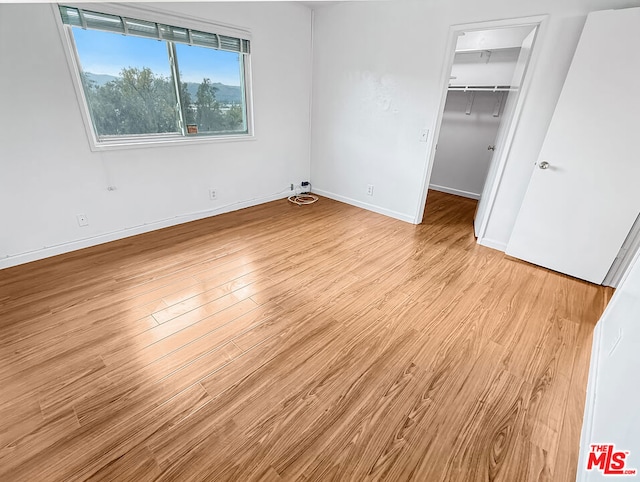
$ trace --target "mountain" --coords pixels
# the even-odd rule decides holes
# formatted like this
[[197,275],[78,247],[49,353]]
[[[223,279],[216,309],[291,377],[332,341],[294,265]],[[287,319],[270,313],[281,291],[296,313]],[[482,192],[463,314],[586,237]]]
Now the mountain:
[[[241,88],[238,86],[231,86],[220,83],[211,83],[217,89],[216,94],[216,100],[222,104],[233,103],[237,104],[241,102]],[[195,101],[197,94],[197,90],[200,84],[192,82],[187,82],[187,89],[191,97],[192,101]]]
[[116,79],[117,77],[111,75],[105,74],[96,74],[89,72],[85,72],[85,74],[88,80],[95,82],[98,86],[102,86],[111,81]]
[[[217,101],[223,104],[237,104],[241,103],[242,93],[240,86],[232,86],[220,83],[213,83],[212,85],[217,89],[216,94]],[[96,74],[89,72],[84,73],[88,79],[96,83],[97,86],[102,86],[109,82],[117,79],[118,77],[106,74]],[[187,89],[191,97],[192,101],[195,101],[199,84],[194,82],[187,82]]]

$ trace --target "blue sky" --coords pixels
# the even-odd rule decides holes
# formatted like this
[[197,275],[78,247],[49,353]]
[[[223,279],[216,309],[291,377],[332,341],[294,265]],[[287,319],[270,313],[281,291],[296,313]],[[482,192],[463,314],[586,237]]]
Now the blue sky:
[[[84,30],[80,28],[73,28],[74,37],[83,70],[96,74],[107,74],[117,76],[124,67],[149,67],[154,73],[169,77],[170,71],[166,43],[161,41],[94,30]],[[228,85],[240,85],[239,54],[183,44],[176,44],[182,82],[201,82],[206,76],[213,82],[219,82]]]

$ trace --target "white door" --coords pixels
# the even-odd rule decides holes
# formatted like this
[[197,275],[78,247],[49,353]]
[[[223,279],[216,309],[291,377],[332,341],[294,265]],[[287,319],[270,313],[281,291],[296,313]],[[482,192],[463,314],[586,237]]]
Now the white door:
[[509,255],[598,284],[602,282],[640,211],[640,61],[640,8],[594,12],[589,14],[536,166],[533,173],[506,251]]
[[537,26],[532,26],[531,31],[523,41],[521,47],[510,85],[513,90],[510,91],[507,97],[500,124],[494,143],[495,150],[489,164],[489,167],[480,199],[476,215],[474,219],[474,229],[476,237],[480,237],[481,225],[486,217],[487,201],[490,197],[489,193],[497,187],[495,185],[499,159],[503,157],[507,142],[507,137],[515,126],[513,126],[517,101],[524,79],[526,70],[528,65],[537,31]]

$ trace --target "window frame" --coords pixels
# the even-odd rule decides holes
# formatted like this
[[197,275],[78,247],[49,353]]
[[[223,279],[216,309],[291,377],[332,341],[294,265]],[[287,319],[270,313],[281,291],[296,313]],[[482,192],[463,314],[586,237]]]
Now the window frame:
[[[50,4],[62,41],[67,62],[91,151],[95,152],[159,146],[184,145],[255,140],[253,103],[252,94],[251,54],[241,54],[243,67],[241,74],[244,81],[241,89],[245,99],[247,132],[227,134],[205,133],[197,135],[188,135],[180,133],[115,136],[110,139],[99,139],[92,120],[90,109],[81,78],[80,61],[71,26],[63,23],[60,15],[58,3]],[[77,4],[68,2],[63,5],[84,9],[155,22],[240,38],[251,41],[251,35],[247,30],[240,27],[203,21],[195,18],[176,14],[156,8],[152,9],[135,6],[105,3],[97,4]]]

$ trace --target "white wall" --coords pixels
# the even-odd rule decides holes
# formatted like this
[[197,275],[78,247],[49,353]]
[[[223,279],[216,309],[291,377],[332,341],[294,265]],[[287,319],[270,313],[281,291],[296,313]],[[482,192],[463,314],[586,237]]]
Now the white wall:
[[[143,231],[285,196],[282,192],[292,182],[309,179],[309,108],[311,77],[311,13],[304,5],[289,3],[163,3],[147,6],[246,28],[252,32],[252,66],[256,140],[251,141],[214,143],[183,146],[133,149],[96,153],[90,151],[63,46],[50,4],[0,4],[0,102],[3,114],[0,119],[0,268]],[[78,213],[87,214],[90,224],[80,229],[75,218]],[[217,188],[218,199],[210,202],[207,190]],[[38,35],[25,36],[24,24]],[[118,189],[108,191],[110,184]]]
[[578,481],[582,482],[602,480],[611,480],[596,470],[590,472],[586,471],[588,452],[591,444],[615,444],[616,451],[629,451],[626,469],[636,469],[640,474],[640,412],[637,407],[640,396],[640,386],[637,381],[640,370],[640,259],[637,255],[635,261],[630,268],[628,274],[616,291],[606,310],[595,329],[584,421],[581,440],[580,460],[578,466]]
[[465,114],[470,93],[451,91],[448,93],[438,141],[438,147],[430,180],[430,188],[476,199],[480,197],[484,184],[492,154],[487,148],[494,143],[501,118],[492,116],[499,95],[506,99],[506,93],[475,92],[471,113]]
[[[431,2],[413,1],[340,3],[318,9],[315,16],[312,154],[312,179],[315,191],[412,222],[420,217],[421,186],[427,171],[428,144],[419,142],[421,130],[425,127],[434,132],[441,95],[441,78],[448,32],[450,25],[544,14],[549,15],[547,24],[539,39],[540,55],[510,153],[508,163],[489,222],[486,235],[499,244],[506,244],[586,17],[588,11],[640,5],[640,0],[572,0],[560,2],[549,0],[534,2],[503,0],[439,0]],[[374,197],[366,196],[366,184],[375,184]]]

